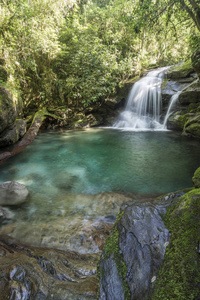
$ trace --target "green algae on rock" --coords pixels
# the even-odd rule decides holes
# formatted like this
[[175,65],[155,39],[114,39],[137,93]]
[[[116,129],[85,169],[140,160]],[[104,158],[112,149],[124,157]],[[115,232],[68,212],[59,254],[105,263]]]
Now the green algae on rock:
[[200,166],[195,172],[193,178],[192,178],[195,188],[200,188]]
[[187,61],[182,63],[180,63],[177,67],[177,65],[172,68],[171,67],[171,71],[170,69],[168,73],[168,78],[173,79],[183,78],[188,77],[193,71],[194,73],[194,69],[192,65],[190,60]]

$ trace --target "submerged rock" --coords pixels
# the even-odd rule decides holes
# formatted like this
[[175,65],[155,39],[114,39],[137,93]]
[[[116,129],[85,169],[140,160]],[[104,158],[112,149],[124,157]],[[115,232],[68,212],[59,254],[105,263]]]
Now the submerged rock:
[[31,245],[45,247],[50,247],[58,249],[75,251],[81,253],[100,253],[107,238],[116,219],[117,214],[122,204],[131,200],[131,198],[117,193],[103,193],[95,195],[70,195],[57,197],[57,203],[61,200],[59,207],[53,206],[42,208],[43,198],[38,194],[37,200],[40,205],[37,210],[27,213],[26,210],[16,212],[16,217],[13,223],[5,224],[1,229],[1,233],[6,234],[24,243]]
[[9,220],[13,218],[14,216],[14,214],[9,208],[3,207],[0,206],[0,224],[5,220]]
[[0,184],[0,205],[9,206],[18,205],[22,204],[27,201],[29,194],[29,193],[26,187],[22,184],[15,182],[7,181],[9,182],[5,182],[2,184]]
[[58,300],[64,300],[68,299],[73,300],[78,299],[83,300],[92,299],[96,299],[97,290],[96,267],[98,256],[94,255],[80,255],[74,252],[56,250],[30,247],[21,244],[5,236],[0,236],[0,300],[10,299],[37,300],[53,299]]

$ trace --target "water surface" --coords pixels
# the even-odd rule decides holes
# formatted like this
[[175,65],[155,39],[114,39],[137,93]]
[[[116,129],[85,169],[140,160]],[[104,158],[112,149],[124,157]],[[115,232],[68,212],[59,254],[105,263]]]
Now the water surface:
[[29,146],[20,154],[1,165],[0,181],[3,182],[9,180],[21,182],[27,186],[31,192],[40,192],[46,194],[48,198],[59,192],[81,193],[92,194],[103,192],[114,191],[140,193],[163,192],[168,192],[184,188],[192,185],[191,178],[195,170],[200,164],[200,143],[192,139],[184,138],[177,134],[169,131],[163,132],[138,132],[111,130],[94,129],[93,130],[75,131],[62,131],[44,132],[40,133],[31,146]]
[[[182,137],[178,134],[169,131],[159,132],[154,131],[138,132],[103,129],[91,129],[78,131],[48,131],[40,132],[34,142],[21,153],[5,162],[0,167],[0,183],[10,180],[25,184],[30,192],[30,201],[22,208],[15,211],[15,217],[13,221],[14,227],[7,228],[5,232],[24,241],[38,245],[47,245],[74,250],[78,247],[83,252],[90,252],[82,249],[84,236],[91,235],[88,230],[89,226],[93,230],[95,222],[99,222],[103,220],[108,220],[117,214],[120,204],[124,201],[123,197],[118,197],[120,193],[139,194],[166,193],[193,186],[192,177],[195,170],[200,164],[200,142]],[[86,241],[89,245],[91,252],[96,250],[90,239],[87,236]]]

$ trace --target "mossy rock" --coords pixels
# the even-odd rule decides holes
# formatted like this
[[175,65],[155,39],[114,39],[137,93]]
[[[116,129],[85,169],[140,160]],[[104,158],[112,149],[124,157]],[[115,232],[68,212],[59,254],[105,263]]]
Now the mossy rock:
[[183,135],[186,136],[198,138],[200,138],[200,115],[199,113],[193,116],[188,118],[188,120],[185,124],[184,131],[183,130]]
[[164,218],[165,225],[169,230],[171,234],[170,243],[167,248],[163,264],[160,269],[158,278],[155,284],[155,291],[150,300],[159,300],[164,299],[168,300],[175,299],[185,300],[192,299],[200,299],[200,289],[199,285],[200,281],[200,238],[199,234],[200,230],[200,189],[196,188],[187,193],[183,196],[179,198],[177,202],[169,208]]
[[174,113],[169,117],[168,122],[168,128],[174,130],[183,130],[186,122],[187,122],[188,118],[188,114],[184,114],[182,111],[178,111]]
[[192,178],[195,188],[200,188],[200,166],[195,172],[193,178]]
[[184,130],[182,135],[185,136],[192,137],[200,139],[200,124],[198,123],[193,123],[195,124],[191,124],[191,125],[186,127]]
[[171,79],[175,79],[184,78],[188,77],[193,71],[194,73],[194,69],[190,60],[186,61],[188,62],[184,62],[180,64],[175,66],[167,72],[167,77]]
[[192,84],[182,92],[179,96],[179,102],[184,105],[186,105],[192,103],[200,103],[200,84],[198,81],[196,84],[196,82]]
[[16,120],[13,128],[6,131],[4,135],[1,137],[0,138],[0,147],[3,147],[15,144],[18,140],[22,138],[26,132],[26,122],[24,120],[20,119]]

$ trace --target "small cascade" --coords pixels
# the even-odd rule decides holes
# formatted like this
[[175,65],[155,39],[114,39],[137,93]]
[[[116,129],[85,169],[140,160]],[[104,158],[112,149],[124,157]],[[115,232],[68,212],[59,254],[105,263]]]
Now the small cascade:
[[168,109],[162,126],[163,129],[167,129],[167,121],[172,112],[172,108],[177,101],[179,97],[180,93],[181,95],[182,90],[180,91],[179,91],[172,96],[170,100]]
[[134,84],[129,95],[125,109],[119,116],[118,120],[114,123],[113,127],[115,128],[137,130],[144,130],[161,129],[162,125],[160,123],[160,115],[162,102],[161,95],[161,85],[165,70],[169,67],[164,68],[160,68],[154,71],[149,72],[146,76]]
[[162,129],[167,129],[167,121],[170,116],[172,113],[172,109],[174,105],[177,101],[179,97],[180,94],[186,89],[195,83],[199,81],[198,77],[197,79],[185,87],[181,90],[177,92],[171,97],[168,108],[164,121],[162,127]]

